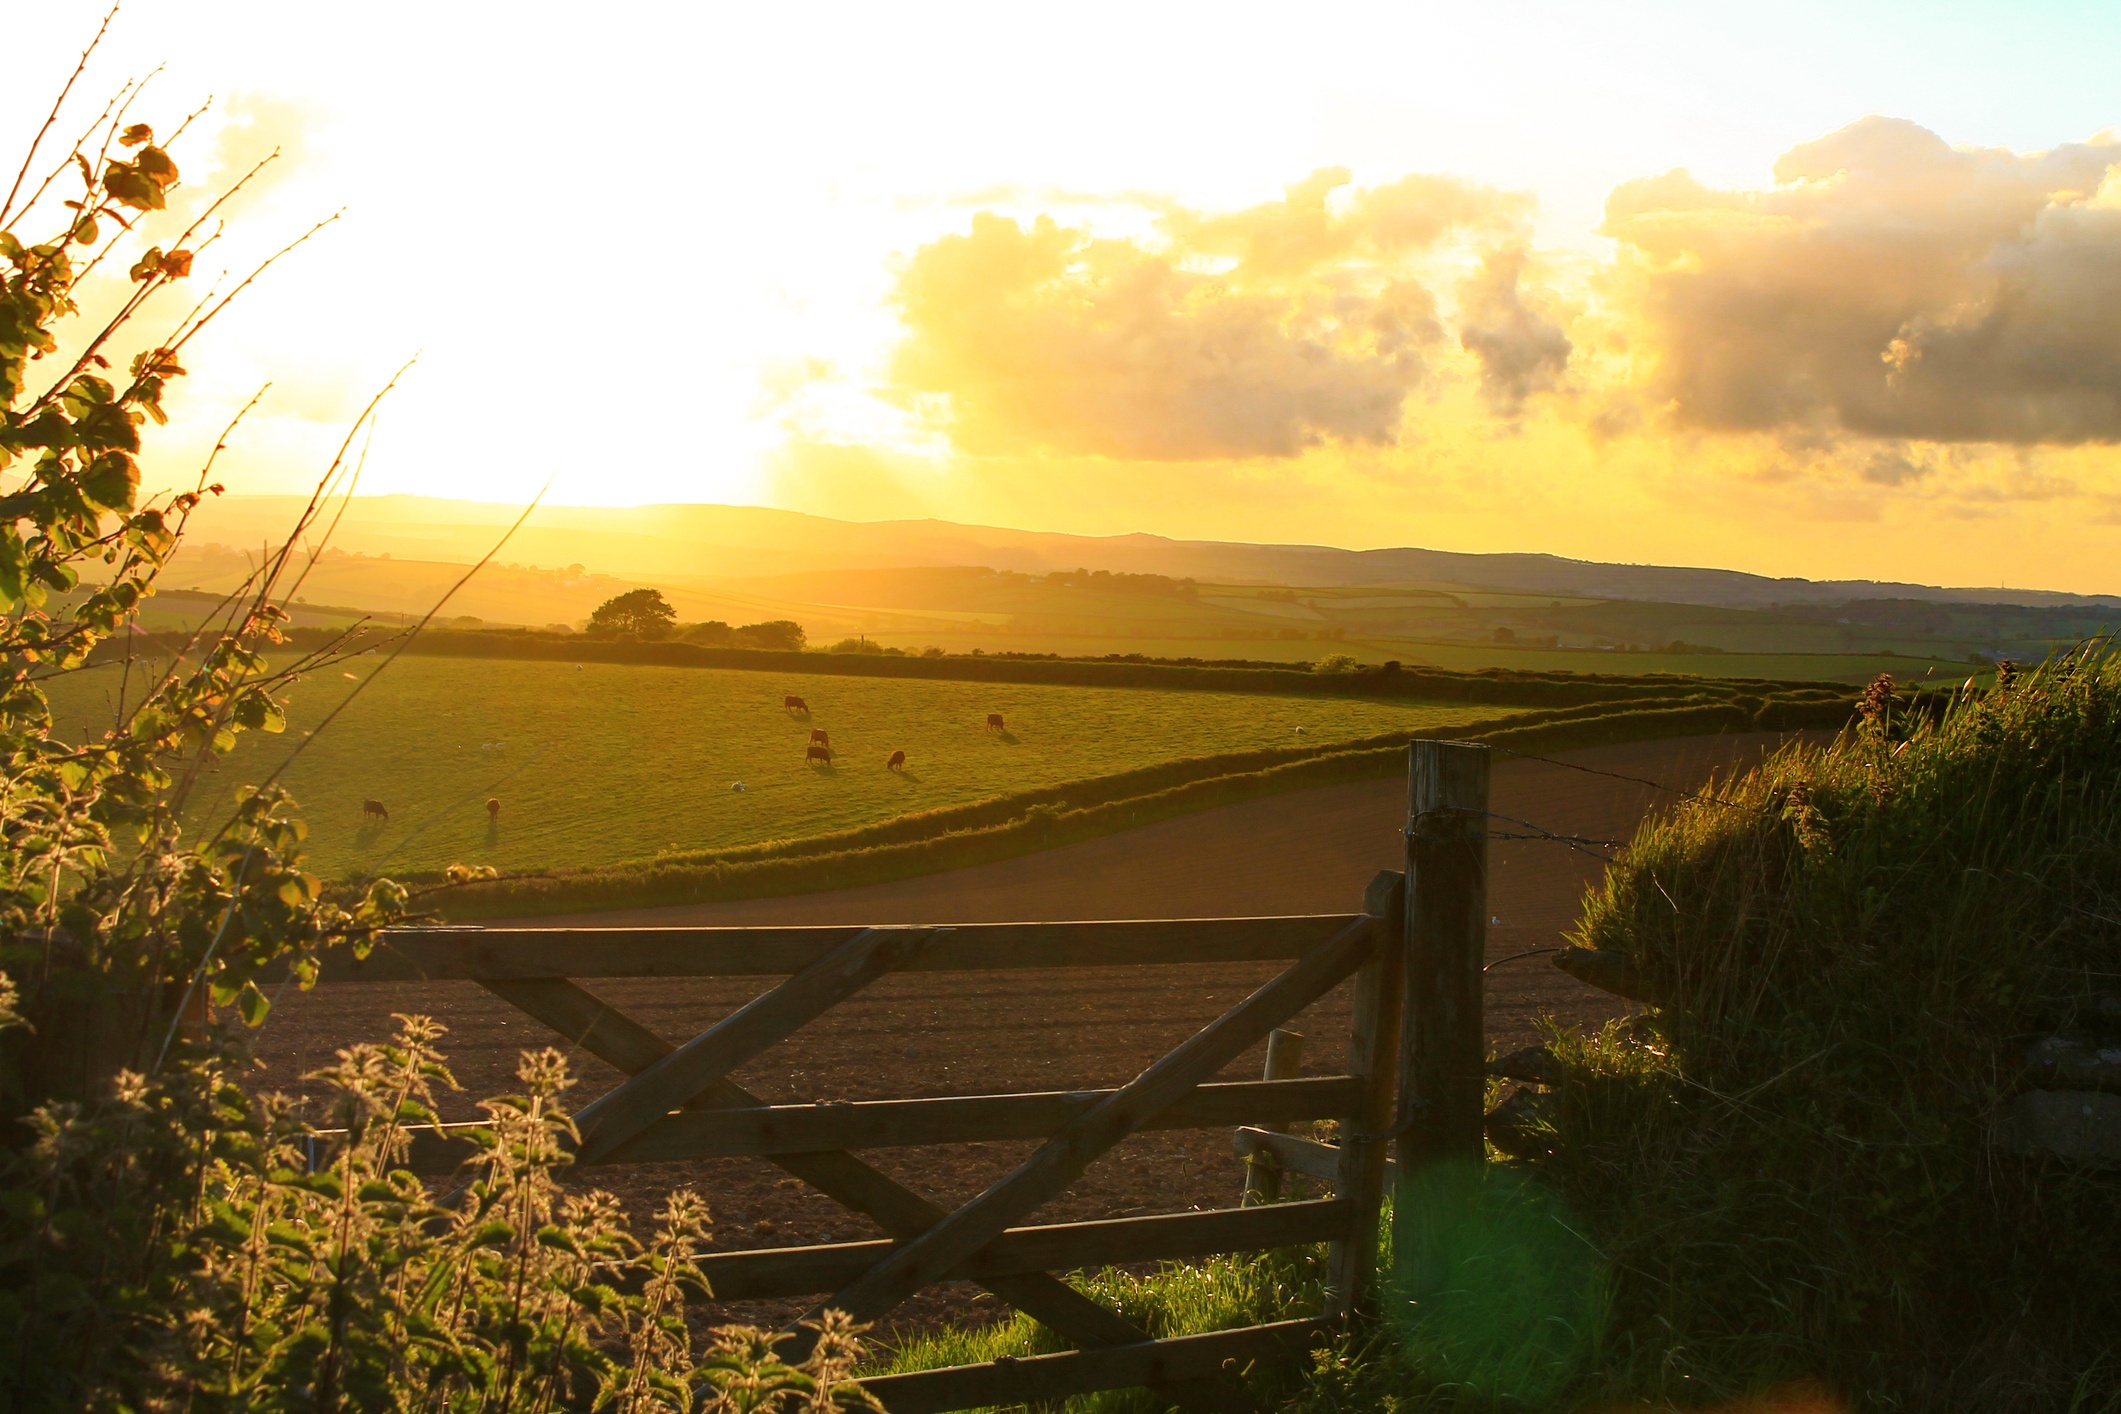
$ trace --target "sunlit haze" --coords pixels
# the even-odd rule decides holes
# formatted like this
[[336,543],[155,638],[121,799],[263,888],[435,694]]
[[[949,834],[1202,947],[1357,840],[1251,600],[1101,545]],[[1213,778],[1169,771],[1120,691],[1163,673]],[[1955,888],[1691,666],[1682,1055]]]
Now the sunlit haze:
[[[313,482],[374,392],[417,355],[377,419],[361,488],[519,503],[549,481],[554,503],[739,502],[859,519],[925,516],[1029,529],[1564,554],[1801,575],[2121,591],[2121,86],[2121,8],[2088,4],[1050,6],[304,5],[139,0],[119,16],[85,81],[82,125],[116,84],[164,65],[135,111],[164,131],[208,97],[214,106],[174,147],[193,204],[278,147],[192,283],[250,266],[324,216],[345,214],[264,276],[194,350],[171,432],[151,445],[150,481],[188,481],[229,416],[270,381],[216,473],[235,491],[296,491]],[[13,13],[1,114],[19,152],[103,11],[69,0]]]

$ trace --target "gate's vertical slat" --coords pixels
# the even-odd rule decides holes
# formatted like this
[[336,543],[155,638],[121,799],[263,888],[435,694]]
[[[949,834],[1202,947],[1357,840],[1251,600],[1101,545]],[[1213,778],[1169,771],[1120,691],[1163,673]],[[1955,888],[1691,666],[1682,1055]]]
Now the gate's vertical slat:
[[[1240,1206],[1251,1206],[1279,1201],[1283,1190],[1283,1171],[1274,1156],[1264,1151],[1257,1151],[1249,1156]],[[1303,1044],[1303,1034],[1287,1028],[1278,1028],[1269,1035],[1262,1079],[1271,1080],[1292,1079],[1301,1076]],[[1289,1127],[1285,1122],[1262,1126],[1275,1132],[1286,1133]]]
[[1385,920],[1375,951],[1357,975],[1352,1001],[1348,1071],[1364,1081],[1356,1107],[1343,1121],[1336,1191],[1352,1205],[1347,1236],[1329,1247],[1326,1316],[1346,1317],[1367,1305],[1375,1261],[1389,1141],[1381,1137],[1391,1122],[1405,959],[1405,874],[1384,870],[1372,882],[1365,894],[1365,912]]

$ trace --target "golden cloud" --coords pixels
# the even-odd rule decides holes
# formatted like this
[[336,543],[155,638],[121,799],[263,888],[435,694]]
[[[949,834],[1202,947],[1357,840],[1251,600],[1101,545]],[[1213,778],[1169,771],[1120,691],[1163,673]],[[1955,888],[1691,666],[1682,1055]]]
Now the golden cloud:
[[1522,245],[1512,245],[1487,252],[1478,274],[1463,282],[1459,292],[1461,345],[1481,362],[1482,393],[1495,410],[1515,415],[1534,393],[1556,389],[1567,370],[1573,346],[1561,326],[1525,298],[1521,280],[1529,254]]
[[[1790,432],[1950,442],[2069,443],[2121,441],[2121,173],[2121,141],[2108,138],[2037,153],[1955,148],[1913,123],[1873,116],[1786,154],[1774,168],[1775,188],[1755,191],[1712,190],[1682,172],[1628,183],[1610,196],[1604,230],[1622,245],[1610,287],[1646,359],[1646,392],[1667,403],[1680,423],[1706,429]],[[1915,479],[1916,470],[1880,463],[1869,478],[1885,484]]]
[[[1447,178],[1418,176],[1332,198],[1350,179],[1345,169],[1326,169],[1289,188],[1283,200],[1225,214],[1166,213],[1152,239],[1112,239],[1041,216],[1029,226],[983,211],[968,230],[921,246],[901,271],[892,297],[907,331],[891,365],[891,394],[944,428],[959,449],[988,456],[1038,450],[1154,461],[1293,456],[1318,443],[1385,444],[1395,440],[1406,398],[1428,381],[1445,329],[1419,259],[1454,234],[1489,240],[1515,230],[1528,208],[1526,198]],[[1501,316],[1491,361],[1506,388],[1546,386],[1555,351],[1551,340],[1526,358],[1511,341],[1527,334],[1495,301],[1514,297],[1517,266],[1505,263],[1509,295],[1494,291],[1490,303]]]

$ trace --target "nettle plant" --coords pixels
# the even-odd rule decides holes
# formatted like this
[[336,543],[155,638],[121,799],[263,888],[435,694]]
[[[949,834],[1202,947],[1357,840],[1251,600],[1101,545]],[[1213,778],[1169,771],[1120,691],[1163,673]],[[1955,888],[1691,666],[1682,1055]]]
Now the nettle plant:
[[[402,912],[403,892],[381,881],[356,898],[330,898],[300,866],[301,826],[276,788],[252,790],[218,827],[188,842],[179,823],[201,766],[248,730],[282,730],[281,688],[352,649],[350,639],[272,664],[264,651],[283,643],[281,600],[301,576],[293,547],[315,521],[336,468],[284,545],[172,656],[154,663],[123,661],[112,725],[94,740],[66,741],[55,728],[43,684],[112,656],[204,497],[220,493],[207,467],[194,490],[143,502],[139,497],[142,428],[160,423],[187,344],[227,307],[235,292],[193,303],[173,324],[142,340],[138,333],[158,294],[186,280],[224,194],[182,230],[168,250],[153,245],[127,262],[136,222],[166,208],[180,171],[146,123],[122,123],[122,113],[100,124],[100,147],[74,151],[31,189],[35,144],[0,213],[0,677],[0,961],[36,1027],[12,1039],[14,1108],[50,1097],[83,1098],[120,1063],[146,1067],[167,1046],[169,1012],[202,992],[259,1020],[267,1003],[255,977],[291,957],[298,974],[312,969],[318,947],[365,942]],[[37,218],[55,219],[51,238],[27,243],[16,231]],[[144,341],[115,377],[115,350]],[[88,320],[82,301],[109,308]]]
[[[188,345],[257,275],[188,302],[155,298],[187,283],[233,186],[160,243],[145,231],[176,226],[180,167],[148,124],[127,121],[128,88],[38,181],[38,154],[74,87],[70,79],[0,206],[0,1405],[8,1408],[818,1410],[867,1401],[849,1376],[861,1346],[844,1320],[826,1320],[801,1366],[783,1364],[766,1332],[732,1329],[695,1359],[686,1304],[706,1291],[695,1262],[709,1219],[696,1195],[674,1194],[644,1242],[631,1235],[615,1199],[561,1184],[572,1142],[564,1061],[552,1051],[524,1056],[521,1094],[486,1102],[474,1160],[442,1199],[404,1168],[412,1127],[433,1122],[438,1089],[451,1086],[432,1023],[408,1016],[393,1042],[351,1047],[311,1080],[327,1099],[319,1112],[244,1084],[243,1026],[265,1021],[269,973],[307,985],[328,948],[364,949],[408,912],[406,891],[387,880],[329,889],[302,867],[303,828],[273,772],[216,820],[186,810],[202,768],[249,731],[283,731],[285,687],[375,643],[351,635],[296,652],[281,608],[300,585],[333,499],[349,489],[347,440],[283,543],[197,628],[154,660],[133,655],[135,618],[213,484],[211,455],[190,491],[141,498],[141,434],[161,424]],[[44,688],[58,674],[108,673],[115,705],[107,730],[71,741],[56,727]],[[183,312],[143,335],[164,303]]]

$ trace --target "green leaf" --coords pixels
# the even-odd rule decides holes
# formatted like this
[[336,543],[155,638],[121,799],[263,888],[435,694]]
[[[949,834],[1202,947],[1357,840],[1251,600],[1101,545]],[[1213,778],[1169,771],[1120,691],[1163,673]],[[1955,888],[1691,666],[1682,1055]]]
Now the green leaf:
[[82,493],[97,505],[112,510],[129,510],[133,504],[138,490],[139,470],[129,454],[113,450],[99,454],[83,473],[80,482]]
[[112,160],[106,167],[102,184],[104,191],[114,200],[136,211],[160,210],[165,207],[164,186],[151,178],[134,165]]
[[97,225],[93,217],[85,217],[74,227],[73,238],[77,244],[91,245],[96,242],[99,234]]
[[135,159],[135,168],[146,178],[165,190],[175,184],[178,179],[179,171],[176,165],[161,148],[150,144],[142,147]]
[[271,1001],[253,980],[245,983],[237,1003],[240,1015],[247,1027],[256,1028],[264,1022],[271,1008]]

